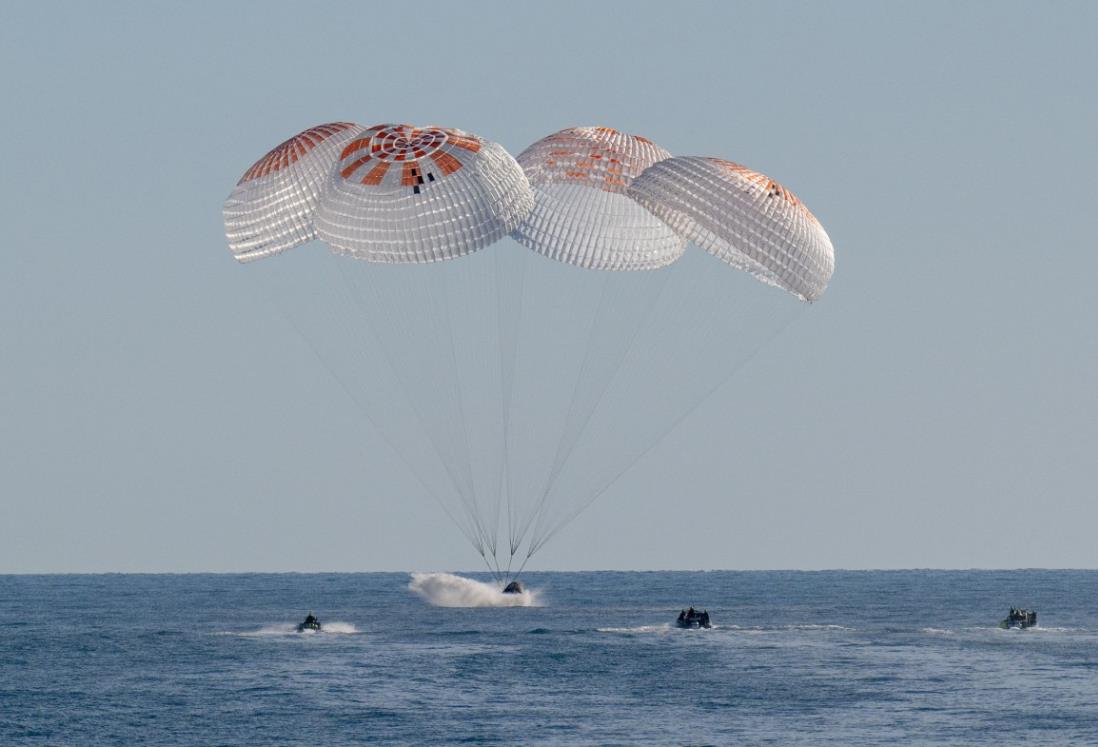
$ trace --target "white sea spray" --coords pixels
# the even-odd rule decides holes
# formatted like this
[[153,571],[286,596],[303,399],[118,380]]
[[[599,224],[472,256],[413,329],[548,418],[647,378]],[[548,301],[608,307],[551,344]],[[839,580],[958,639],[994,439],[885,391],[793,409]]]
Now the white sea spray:
[[412,573],[408,588],[434,606],[445,607],[521,607],[538,606],[537,592],[529,589],[517,594],[506,594],[495,585],[447,573]]

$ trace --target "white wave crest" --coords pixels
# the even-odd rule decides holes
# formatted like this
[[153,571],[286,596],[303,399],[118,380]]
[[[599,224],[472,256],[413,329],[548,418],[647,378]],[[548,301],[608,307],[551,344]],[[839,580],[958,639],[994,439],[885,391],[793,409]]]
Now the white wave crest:
[[537,592],[528,589],[519,594],[505,594],[495,585],[447,573],[412,573],[408,588],[432,605],[443,607],[519,607],[537,606]]

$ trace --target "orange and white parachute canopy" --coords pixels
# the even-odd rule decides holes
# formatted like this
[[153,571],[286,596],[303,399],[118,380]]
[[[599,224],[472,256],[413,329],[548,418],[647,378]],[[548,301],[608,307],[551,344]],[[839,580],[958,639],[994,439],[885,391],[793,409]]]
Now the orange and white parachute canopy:
[[223,206],[226,236],[236,259],[246,261],[277,253],[319,237],[337,252],[374,262],[419,263],[455,258],[477,250],[509,234],[530,249],[556,260],[596,270],[651,270],[674,263],[691,240],[724,261],[809,302],[823,294],[834,268],[834,250],[824,228],[794,195],[770,178],[734,163],[715,158],[675,157],[646,138],[603,127],[571,127],[539,140],[514,159],[500,145],[457,129],[387,124],[364,128],[348,122],[311,127],[275,148],[246,172]]
[[604,127],[577,127],[562,130],[532,144],[517,159],[529,180],[535,196],[534,206],[513,236],[530,249],[557,260],[591,269],[616,270],[649,270],[669,265],[683,253],[686,241],[662,221],[627,196],[626,192],[633,179],[655,163],[671,157],[670,153],[647,139]]
[[457,129],[390,124],[373,126],[346,145],[322,195],[316,221],[319,237],[337,252],[374,262],[397,263],[420,263],[456,258],[485,247],[511,232],[530,210],[534,201],[526,177],[512,156],[500,145]]
[[227,240],[235,257],[242,262],[253,260],[281,252],[316,238],[314,220],[319,194],[329,177],[332,167],[345,145],[360,134],[364,128],[351,123],[335,122],[312,127],[278,145],[246,171],[224,204],[223,215]]
[[631,182],[628,195],[664,221],[682,236],[733,266],[751,273],[764,282],[780,287],[806,301],[813,301],[824,292],[834,269],[834,251],[828,235],[817,220],[794,194],[766,176],[735,163],[715,158],[674,157],[655,164]]
[[376,262],[415,263],[454,258],[478,250],[510,233],[532,208],[533,196],[521,168],[500,145],[457,129],[386,124],[365,128],[347,122],[313,127],[283,143],[249,169],[226,201],[223,210],[227,240],[237,260],[246,261],[277,253],[319,237],[337,252]]

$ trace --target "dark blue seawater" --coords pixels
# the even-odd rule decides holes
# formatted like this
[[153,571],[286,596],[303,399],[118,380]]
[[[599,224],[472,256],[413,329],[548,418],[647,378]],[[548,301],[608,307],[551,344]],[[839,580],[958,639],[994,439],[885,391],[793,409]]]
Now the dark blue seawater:
[[[884,572],[530,573],[523,580],[541,591],[542,607],[454,609],[430,606],[407,590],[407,574],[0,576],[0,745],[318,745],[391,744],[545,745],[1098,744],[1098,571]],[[707,606],[718,628],[708,631],[678,631],[668,626],[683,605]],[[1039,629],[1006,632],[994,626],[1011,604],[1039,609]],[[301,635],[287,631],[311,609],[342,632]]]

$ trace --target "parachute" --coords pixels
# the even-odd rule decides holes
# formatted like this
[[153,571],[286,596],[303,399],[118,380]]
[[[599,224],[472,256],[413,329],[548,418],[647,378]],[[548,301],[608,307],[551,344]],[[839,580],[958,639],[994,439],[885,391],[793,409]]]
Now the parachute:
[[225,203],[223,211],[226,236],[234,256],[241,261],[248,261],[276,254],[316,238],[314,221],[320,189],[327,183],[332,164],[347,143],[363,129],[351,123],[337,122],[319,125],[304,131],[277,146],[246,171]]
[[[454,128],[338,123],[311,128],[285,142],[250,168],[224,204],[224,221],[230,249],[275,307],[279,309],[426,492],[435,499],[502,583],[515,576],[539,549],[610,487],[800,313],[804,303],[820,297],[834,268],[832,244],[818,222],[791,193],[758,174],[724,160],[674,157],[651,141],[604,127],[568,128],[536,142],[514,159],[499,144]],[[329,247],[302,246],[316,237]],[[707,252],[686,252],[688,240]]]
[[808,302],[823,293],[834,269],[834,254],[829,238],[817,220],[791,192],[769,178],[733,162],[712,158],[681,157],[662,160],[631,183],[627,194],[686,238],[737,268],[750,272],[763,281],[782,288]]
[[458,258],[506,236],[529,211],[534,201],[521,168],[501,146],[455,129],[415,128],[408,125],[379,125],[368,129],[344,148],[316,215],[317,234],[335,251],[373,262],[418,263]]
[[663,221],[625,194],[632,180],[651,165],[671,157],[670,153],[645,138],[626,134],[604,127],[582,127],[565,129],[536,142],[517,157],[534,190],[535,200],[533,208],[516,232],[517,240],[540,254],[590,269],[617,270],[643,270],[660,268],[674,262],[685,250],[686,240]]

